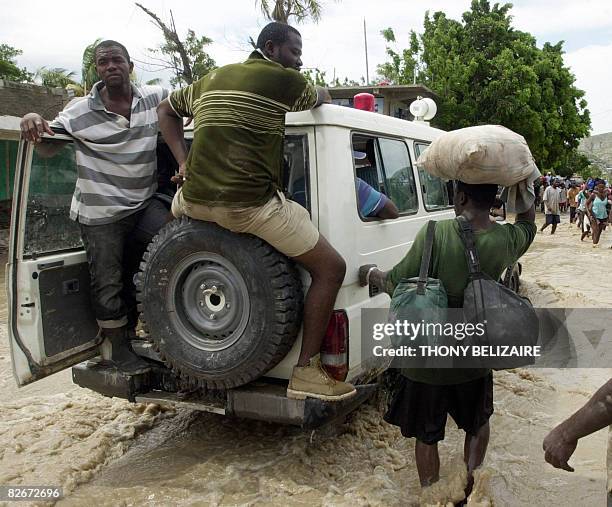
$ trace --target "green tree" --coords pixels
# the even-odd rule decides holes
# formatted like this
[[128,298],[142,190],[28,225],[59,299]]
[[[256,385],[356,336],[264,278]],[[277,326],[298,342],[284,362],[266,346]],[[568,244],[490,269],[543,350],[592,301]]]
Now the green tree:
[[189,85],[217,67],[213,58],[203,50],[212,43],[212,39],[205,36],[198,37],[190,28],[184,41],[178,36],[171,12],[170,26],[163,22],[157,15],[137,2],[137,6],[153,19],[153,23],[162,31],[164,42],[157,48],[149,49],[151,53],[160,56],[152,57],[155,62],[150,62],[151,65],[159,70],[171,70],[175,76],[170,79],[171,86],[178,86]]
[[102,40],[101,38],[97,38],[94,42],[90,44],[84,49],[82,59],[81,75],[82,95],[86,94],[93,86],[96,82],[100,80],[96,70],[95,59],[95,49]]
[[461,21],[449,19],[442,11],[425,15],[423,35],[410,35],[410,47],[401,54],[394,50],[399,59],[393,59],[382,69],[394,84],[408,84],[416,80],[432,89],[438,95],[439,113],[433,123],[444,129],[452,129],[481,124],[501,124],[525,136],[541,170],[561,171],[575,153],[580,139],[588,135],[590,128],[590,117],[583,91],[576,88],[574,74],[563,64],[563,43],[551,44],[547,43],[540,49],[532,35],[512,28],[510,14],[511,4],[490,4],[488,0],[473,0],[469,11],[463,14]]
[[75,73],[63,68],[50,68],[42,67],[36,71],[36,78],[40,79],[41,84],[46,87],[53,88],[57,87],[62,88],[66,88],[67,86],[76,84],[73,78],[75,77]]
[[321,71],[317,68],[313,69],[308,69],[303,71],[303,74],[306,79],[314,85],[324,87],[330,86],[325,77],[326,73],[325,71]]
[[365,86],[365,78],[361,76],[361,82],[350,80],[346,77],[342,80],[337,77],[331,81],[327,81],[325,71],[321,71],[317,68],[304,70],[303,74],[309,82],[310,82],[314,85],[324,87],[350,87]]
[[335,87],[352,87],[365,86],[365,77],[361,76],[360,81],[352,80],[347,77],[346,76],[342,82],[338,77],[332,82],[330,86]]
[[0,44],[0,79],[19,82],[32,82],[34,76],[25,69],[27,68],[18,68],[15,58],[22,54],[22,51],[6,44]]
[[386,53],[390,60],[377,66],[377,72],[383,79],[392,83],[403,84],[411,84],[416,80],[416,76],[418,69],[418,57],[420,48],[418,36],[414,31],[411,31],[409,37],[409,48],[401,50],[397,49],[397,43],[394,32],[392,28],[388,28],[381,31],[381,34],[387,43]]
[[269,20],[289,24],[290,19],[294,18],[297,23],[306,22],[309,18],[316,23],[320,20],[322,11],[322,2],[315,0],[257,0],[261,10],[265,17]]

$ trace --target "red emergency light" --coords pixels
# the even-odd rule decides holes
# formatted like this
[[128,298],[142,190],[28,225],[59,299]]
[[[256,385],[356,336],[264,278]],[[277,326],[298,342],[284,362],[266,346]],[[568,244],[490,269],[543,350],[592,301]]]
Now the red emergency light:
[[360,93],[354,96],[354,108],[362,110],[371,112],[375,112],[375,96],[369,93]]

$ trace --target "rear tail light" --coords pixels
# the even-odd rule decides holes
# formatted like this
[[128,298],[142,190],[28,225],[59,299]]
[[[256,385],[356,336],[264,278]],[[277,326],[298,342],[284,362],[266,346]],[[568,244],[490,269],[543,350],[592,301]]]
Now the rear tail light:
[[325,369],[332,378],[342,381],[346,379],[348,372],[348,357],[349,331],[348,318],[345,310],[335,310],[332,314],[326,332],[321,349],[321,362]]

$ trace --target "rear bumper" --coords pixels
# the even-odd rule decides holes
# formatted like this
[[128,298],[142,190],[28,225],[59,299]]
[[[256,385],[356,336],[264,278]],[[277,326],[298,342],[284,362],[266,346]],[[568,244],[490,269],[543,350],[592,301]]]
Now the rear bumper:
[[242,387],[222,392],[208,394],[194,393],[188,396],[178,395],[176,385],[172,385],[171,373],[162,368],[153,368],[151,372],[141,375],[125,375],[115,369],[89,360],[72,368],[73,381],[78,385],[96,391],[106,396],[123,398],[134,402],[153,403],[182,407],[225,415],[300,426],[305,429],[314,429],[343,417],[354,410],[371,396],[377,390],[377,384],[358,385],[356,395],[347,400],[332,402],[308,398],[304,401],[286,398],[286,385],[274,380],[263,379]]

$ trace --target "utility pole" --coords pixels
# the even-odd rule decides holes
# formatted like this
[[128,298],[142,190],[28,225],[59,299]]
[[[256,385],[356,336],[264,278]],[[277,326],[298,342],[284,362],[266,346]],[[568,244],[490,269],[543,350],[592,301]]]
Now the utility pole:
[[366,85],[369,85],[370,81],[369,78],[369,74],[368,53],[367,41],[366,24],[366,20],[364,16],[364,38],[365,52],[366,72]]

